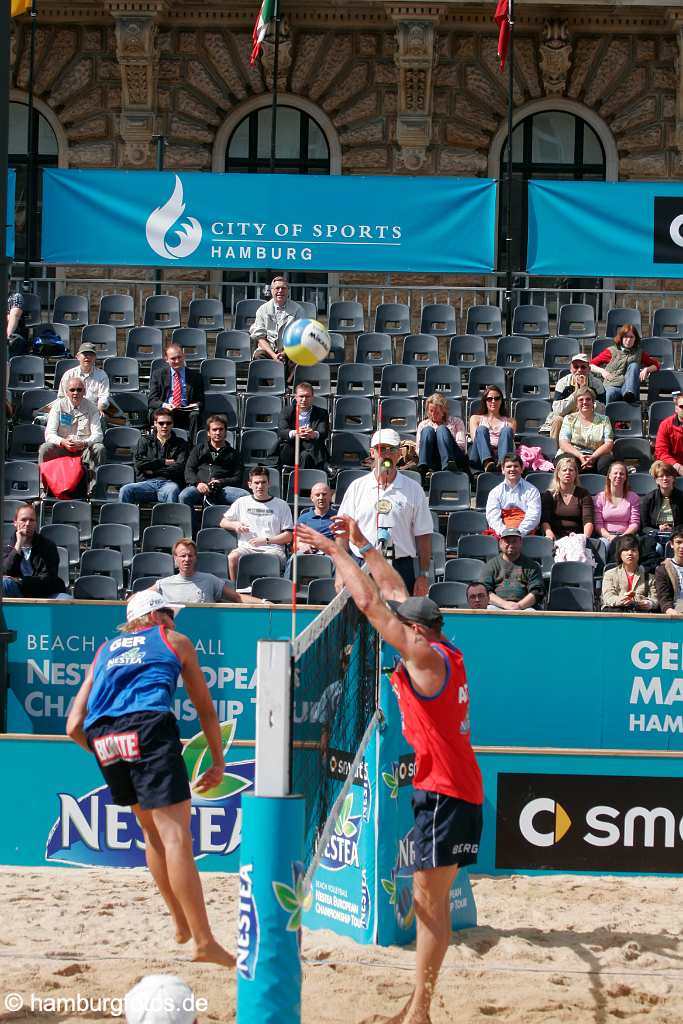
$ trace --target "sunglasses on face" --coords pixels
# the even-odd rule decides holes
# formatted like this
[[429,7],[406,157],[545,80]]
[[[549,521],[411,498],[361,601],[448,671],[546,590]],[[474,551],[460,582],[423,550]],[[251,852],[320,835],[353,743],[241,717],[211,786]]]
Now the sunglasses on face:
[[487,395],[486,397],[486,401],[494,401],[499,402],[497,401],[502,401],[502,397],[498,395]]
[[70,388],[67,390],[71,393],[84,393],[84,389],[76,387],[77,388]]

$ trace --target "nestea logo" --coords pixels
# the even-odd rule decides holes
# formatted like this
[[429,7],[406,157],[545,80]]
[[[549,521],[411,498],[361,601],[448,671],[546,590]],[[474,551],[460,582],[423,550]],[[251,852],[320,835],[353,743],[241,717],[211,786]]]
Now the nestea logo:
[[[183,188],[180,178],[176,175],[174,190],[169,200],[162,206],[155,209],[146,221],[146,234],[147,242],[156,254],[167,260],[177,260],[191,255],[199,247],[202,237],[202,229],[198,220],[190,215],[185,222],[178,223],[185,211]],[[175,236],[179,240],[174,244],[170,243],[169,236]]]

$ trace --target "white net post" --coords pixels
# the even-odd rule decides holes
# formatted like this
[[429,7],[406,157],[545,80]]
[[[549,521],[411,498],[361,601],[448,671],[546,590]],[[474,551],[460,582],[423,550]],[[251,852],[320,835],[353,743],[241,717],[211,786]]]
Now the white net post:
[[291,731],[291,644],[286,641],[269,641],[259,640],[257,646],[256,733],[256,754],[255,795],[260,796],[282,797],[290,795],[291,787],[290,735]]
[[287,641],[258,641],[257,651],[256,754],[255,793],[243,796],[240,877],[240,907],[237,946],[237,1024],[301,1024],[301,963],[299,949],[299,930],[302,908],[298,905],[303,854],[304,804],[303,798],[290,796],[291,644]]

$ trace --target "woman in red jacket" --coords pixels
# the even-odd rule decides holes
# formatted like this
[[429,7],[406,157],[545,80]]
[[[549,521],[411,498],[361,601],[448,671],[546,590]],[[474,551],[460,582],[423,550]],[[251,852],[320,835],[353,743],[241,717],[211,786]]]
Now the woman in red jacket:
[[590,361],[598,375],[602,376],[605,382],[606,398],[607,403],[622,399],[633,404],[639,404],[640,383],[646,381],[650,373],[659,368],[659,361],[640,348],[640,334],[634,324],[624,324],[616,333],[613,344]]

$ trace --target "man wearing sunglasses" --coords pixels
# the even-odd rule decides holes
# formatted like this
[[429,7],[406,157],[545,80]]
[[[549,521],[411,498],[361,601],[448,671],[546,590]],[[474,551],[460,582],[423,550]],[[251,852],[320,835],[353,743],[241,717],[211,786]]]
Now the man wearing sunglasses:
[[211,765],[192,782],[195,792],[202,794],[216,788],[224,778],[224,757],[220,725],[191,639],[174,630],[174,614],[184,606],[172,604],[151,589],[134,594],[127,603],[126,625],[119,627],[121,635],[106,641],[100,648],[75,699],[67,721],[67,734],[85,750],[94,752],[115,804],[131,807],[143,832],[146,861],[173,919],[178,944],[193,939],[193,960],[233,967],[236,960],[217,942],[210,928],[199,876],[194,862],[191,832],[191,791],[173,708],[179,675],[197,712],[211,755]]
[[96,405],[85,397],[85,382],[79,377],[74,376],[67,382],[65,396],[57,398],[51,405],[45,432],[45,442],[39,448],[39,463],[69,455],[80,455],[85,467],[94,472],[95,468],[102,463],[105,451],[99,411]]

